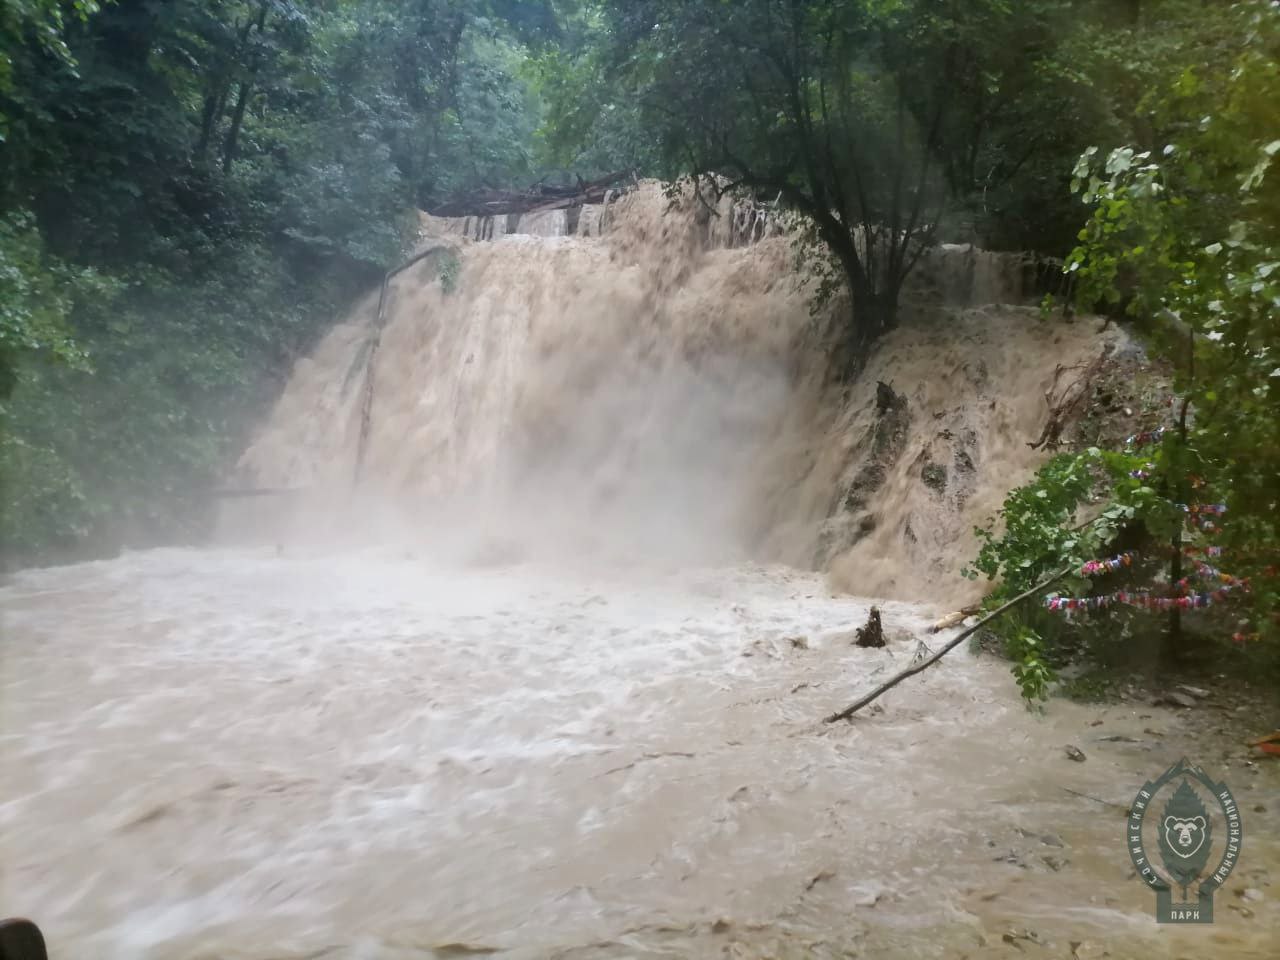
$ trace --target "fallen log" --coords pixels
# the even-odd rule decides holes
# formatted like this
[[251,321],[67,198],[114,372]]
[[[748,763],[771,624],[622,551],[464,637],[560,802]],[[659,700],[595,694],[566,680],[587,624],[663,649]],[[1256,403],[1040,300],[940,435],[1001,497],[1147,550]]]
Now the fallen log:
[[957,635],[925,660],[902,671],[844,709],[824,718],[824,724],[850,719],[854,714],[909,677],[921,672],[936,662],[983,626],[1033,594],[1042,590],[1069,573],[1073,567],[1064,567],[1000,607]]
[[427,211],[430,215],[442,217],[492,216],[535,213],[578,205],[603,202],[609,188],[629,175],[632,171],[620,171],[589,182],[580,181],[576,185],[562,186],[537,185],[525,191],[500,191],[486,188],[455,196]]

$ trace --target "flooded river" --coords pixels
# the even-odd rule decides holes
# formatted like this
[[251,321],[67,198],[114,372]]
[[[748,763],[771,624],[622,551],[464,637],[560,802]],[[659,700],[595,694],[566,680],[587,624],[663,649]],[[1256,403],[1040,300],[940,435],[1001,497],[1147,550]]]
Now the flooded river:
[[[258,550],[151,550],[103,562],[18,574],[0,592],[5,617],[0,684],[0,915],[29,915],[44,927],[56,958],[232,958],[824,956],[1273,957],[1280,923],[1280,772],[1244,759],[1244,721],[1230,704],[1181,713],[1135,704],[1089,707],[1054,700],[1043,717],[1021,706],[1006,665],[960,650],[924,675],[907,681],[854,723],[824,726],[819,719],[910,661],[924,632],[925,612],[904,603],[884,605],[888,650],[860,650],[848,642],[868,603],[831,594],[818,577],[779,567],[566,570],[524,565],[446,569],[398,550],[307,554]],[[1124,841],[1124,811],[1139,786],[1185,754],[1229,782],[1246,818],[1242,863],[1220,894],[1216,925],[1173,929],[1153,923],[1154,898],[1134,877]],[[1065,744],[1083,749],[1085,762],[1068,759]]]

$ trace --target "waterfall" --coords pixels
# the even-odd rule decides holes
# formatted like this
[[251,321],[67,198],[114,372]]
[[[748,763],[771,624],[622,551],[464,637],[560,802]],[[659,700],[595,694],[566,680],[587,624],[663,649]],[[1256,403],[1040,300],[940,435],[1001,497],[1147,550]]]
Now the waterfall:
[[[1087,324],[1053,324],[1021,305],[1021,258],[952,245],[929,251],[903,297],[914,305],[907,320],[876,346],[859,379],[850,386],[833,366],[828,332],[847,305],[837,301],[813,317],[809,285],[795,271],[791,241],[762,208],[724,197],[712,202],[647,183],[599,208],[500,218],[423,218],[424,242],[451,244],[451,253],[426,260],[394,278],[377,352],[374,298],[364,302],[297,366],[283,396],[238,463],[234,484],[303,490],[286,504],[240,501],[229,506],[228,535],[393,540],[502,561],[537,555],[656,557],[683,563],[749,558],[831,568],[839,584],[856,592],[893,596],[956,588],[954,572],[973,550],[971,531],[1045,456],[1027,448],[1045,416],[1043,394],[1057,364],[1096,354],[1102,343]],[[905,413],[891,431],[876,415],[876,381],[902,394]],[[366,453],[354,485],[366,389],[369,393]]]

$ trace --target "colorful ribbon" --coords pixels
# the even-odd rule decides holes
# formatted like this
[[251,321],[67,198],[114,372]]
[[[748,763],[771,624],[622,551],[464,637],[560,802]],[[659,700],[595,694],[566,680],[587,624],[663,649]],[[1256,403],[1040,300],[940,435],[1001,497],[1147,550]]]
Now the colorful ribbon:
[[1224,585],[1212,590],[1186,596],[1175,597],[1157,596],[1150,591],[1120,591],[1110,594],[1078,598],[1072,598],[1053,595],[1046,597],[1045,605],[1048,610],[1067,612],[1105,609],[1115,605],[1128,605],[1146,609],[1162,610],[1175,609],[1195,609],[1207,607],[1226,598],[1229,592],[1235,589],[1248,589],[1246,580],[1234,584]]
[[1221,556],[1223,552],[1224,548],[1220,546],[1208,546],[1182,545],[1182,551],[1186,554],[1190,555],[1197,554],[1202,554],[1206,556],[1213,557]]
[[1126,439],[1126,446],[1131,446],[1135,444],[1145,445],[1160,440],[1166,431],[1166,427],[1160,427],[1150,431],[1144,431],[1131,436]]
[[1137,554],[1134,552],[1127,552],[1102,560],[1087,561],[1081,568],[1080,573],[1085,576],[1091,576],[1101,573],[1113,572],[1124,567],[1130,567]]

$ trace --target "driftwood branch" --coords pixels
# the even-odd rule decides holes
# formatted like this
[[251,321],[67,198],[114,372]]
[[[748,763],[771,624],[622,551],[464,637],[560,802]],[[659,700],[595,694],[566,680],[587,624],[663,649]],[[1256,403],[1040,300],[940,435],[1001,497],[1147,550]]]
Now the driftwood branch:
[[[1047,448],[1058,443],[1061,433],[1069,423],[1080,415],[1085,405],[1090,386],[1099,378],[1104,361],[1110,356],[1111,350],[1109,344],[1094,361],[1069,366],[1058,365],[1055,370],[1053,386],[1044,394],[1049,413],[1048,421],[1036,442],[1029,442],[1028,446],[1033,449]],[[1070,371],[1081,371],[1080,376],[1059,391],[1059,382],[1063,374]]]
[[964,630],[929,657],[917,664],[906,669],[841,711],[832,714],[824,719],[824,723],[831,723],[841,720],[847,720],[864,707],[907,678],[921,672],[939,660],[976,631],[1031,595],[1040,591],[1070,572],[1071,567],[1064,567],[984,617],[971,627]]

